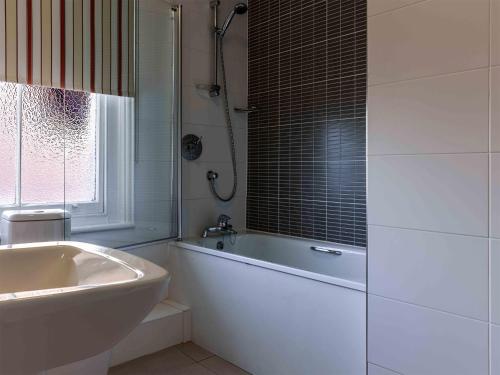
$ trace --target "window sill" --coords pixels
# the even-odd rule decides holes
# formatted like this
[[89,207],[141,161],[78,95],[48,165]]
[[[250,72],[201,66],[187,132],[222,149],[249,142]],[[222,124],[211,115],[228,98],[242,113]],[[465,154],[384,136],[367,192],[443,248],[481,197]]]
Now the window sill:
[[135,225],[131,223],[117,223],[115,224],[101,224],[95,225],[81,226],[74,228],[71,229],[71,234],[88,233],[105,231],[114,230],[126,229],[130,229],[135,227]]

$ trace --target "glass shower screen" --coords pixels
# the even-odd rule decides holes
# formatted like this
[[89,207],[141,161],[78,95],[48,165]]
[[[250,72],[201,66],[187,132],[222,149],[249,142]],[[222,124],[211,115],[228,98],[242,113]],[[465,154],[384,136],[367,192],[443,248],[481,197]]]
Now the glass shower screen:
[[175,8],[163,1],[138,1],[136,16],[136,94],[134,98],[64,91],[65,121],[64,176],[64,198],[66,214],[71,216],[71,239],[117,248],[169,238],[177,237],[177,130],[176,88],[179,83],[177,60],[179,51],[177,34],[179,30],[179,17]]

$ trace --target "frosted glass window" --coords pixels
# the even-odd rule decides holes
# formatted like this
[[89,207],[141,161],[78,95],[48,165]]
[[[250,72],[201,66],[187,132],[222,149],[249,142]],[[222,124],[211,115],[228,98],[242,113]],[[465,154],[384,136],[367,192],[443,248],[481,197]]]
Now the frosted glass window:
[[17,108],[16,85],[11,83],[0,83],[0,205],[10,205],[15,204],[16,198],[16,170],[17,136],[18,132],[16,116],[17,114]]
[[64,92],[60,90],[29,86],[25,86],[22,91],[21,180],[21,203],[29,203],[64,202]]
[[93,202],[97,200],[97,130],[96,95],[81,92],[71,91],[66,91],[65,100],[65,113],[66,117],[65,126],[65,153],[66,201],[71,203],[80,202]]
[[22,204],[69,202],[92,202],[96,200],[96,135],[95,104],[94,95],[88,93],[31,86],[25,86],[22,91],[22,107],[21,200]]
[[99,184],[97,134],[98,127],[96,99],[97,95],[88,93],[0,82],[0,206],[6,207],[30,205],[73,203],[95,203],[98,199],[97,193]]

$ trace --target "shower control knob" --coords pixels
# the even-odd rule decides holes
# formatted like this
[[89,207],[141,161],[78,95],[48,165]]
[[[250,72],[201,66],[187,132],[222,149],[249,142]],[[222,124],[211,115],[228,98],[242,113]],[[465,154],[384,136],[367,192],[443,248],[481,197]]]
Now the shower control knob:
[[201,155],[203,149],[201,140],[202,138],[192,134],[188,134],[183,137],[182,142],[182,155],[185,159],[190,161],[198,159]]

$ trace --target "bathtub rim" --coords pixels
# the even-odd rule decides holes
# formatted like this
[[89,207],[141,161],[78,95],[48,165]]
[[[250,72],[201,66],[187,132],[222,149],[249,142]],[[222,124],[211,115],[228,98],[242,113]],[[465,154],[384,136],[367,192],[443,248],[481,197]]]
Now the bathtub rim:
[[[177,247],[213,256],[243,263],[250,265],[296,276],[308,279],[354,290],[362,292],[366,292],[366,284],[358,282],[313,272],[274,263],[218,250],[208,248],[188,241],[195,241],[199,239],[191,238],[170,242]],[[311,242],[320,242],[347,248],[344,250],[362,253],[365,255],[365,263],[366,261],[366,253],[365,248],[322,241],[311,240]],[[254,231],[246,231],[238,234],[256,234],[267,235],[275,237],[274,233],[272,234]],[[307,241],[307,239],[289,236],[277,235],[277,237],[282,237]]]

